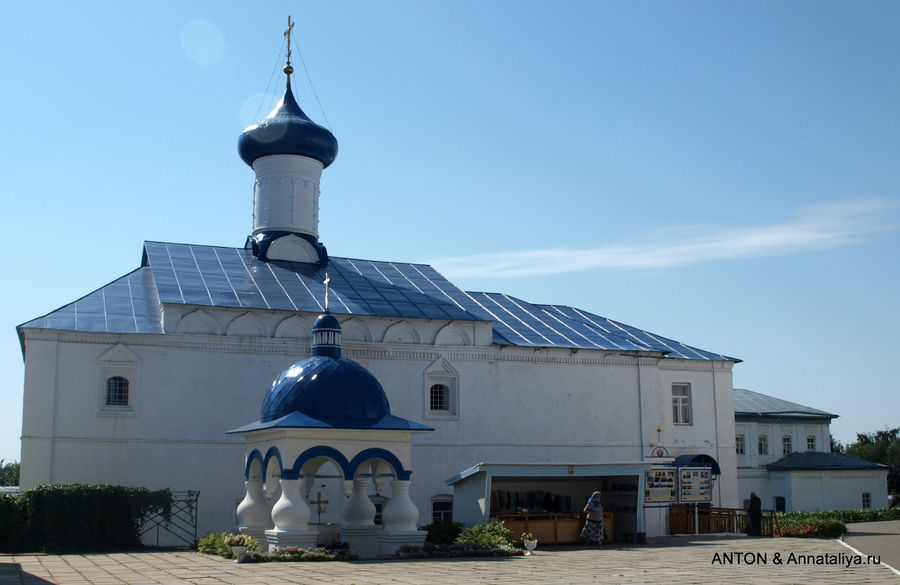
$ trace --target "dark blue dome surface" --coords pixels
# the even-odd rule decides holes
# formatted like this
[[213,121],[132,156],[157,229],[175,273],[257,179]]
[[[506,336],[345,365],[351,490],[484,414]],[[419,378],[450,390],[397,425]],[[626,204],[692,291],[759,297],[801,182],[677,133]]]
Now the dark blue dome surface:
[[328,329],[341,331],[341,329],[339,320],[331,313],[325,313],[320,315],[314,323],[313,330],[320,329]]
[[390,414],[390,407],[382,386],[370,372],[352,360],[322,356],[315,356],[292,365],[279,375],[266,395],[262,405],[260,422],[267,423],[296,412],[339,426],[358,427],[373,424]]
[[238,148],[240,156],[247,164],[252,166],[253,162],[260,157],[279,154],[300,155],[318,160],[327,168],[336,158],[338,147],[337,140],[329,130],[315,123],[304,113],[295,100],[288,80],[286,91],[281,101],[271,113],[261,122],[248,127],[239,137]]

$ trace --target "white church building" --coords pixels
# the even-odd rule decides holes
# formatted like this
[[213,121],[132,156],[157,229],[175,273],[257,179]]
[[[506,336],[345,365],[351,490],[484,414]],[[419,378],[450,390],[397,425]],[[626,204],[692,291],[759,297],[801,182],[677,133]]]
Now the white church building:
[[[711,506],[740,506],[732,369],[738,359],[703,350],[571,306],[536,304],[504,294],[463,291],[429,265],[329,256],[317,230],[320,176],[338,154],[336,137],[307,118],[293,97],[289,76],[284,98],[265,120],[246,129],[239,139],[239,154],[255,173],[252,230],[244,245],[233,247],[146,241],[136,269],[87,295],[17,327],[25,362],[21,488],[51,483],[103,483],[199,491],[199,533],[234,529],[242,521],[237,507],[248,498],[269,507],[253,521],[263,524],[290,481],[291,498],[304,498],[306,521],[323,533],[347,518],[364,493],[374,505],[372,524],[385,524],[401,489],[418,511],[417,525],[450,518],[470,524],[503,513],[580,511],[588,494],[601,488],[605,509],[614,515],[616,538],[635,533],[667,534],[666,508],[644,506],[646,472],[679,461],[703,462],[714,469]],[[326,417],[313,422],[301,407],[282,429],[263,429],[268,394],[281,373],[313,355],[313,324],[325,312],[326,274],[329,280],[330,314],[339,322],[342,354],[373,374],[383,389],[392,419],[408,421],[409,429],[369,427],[376,443],[396,446],[398,455],[354,461],[354,453],[382,454],[359,445],[342,457],[324,448],[335,441],[349,448],[353,442],[340,424]],[[289,436],[309,441],[300,453],[286,446]],[[351,392],[341,399],[351,412],[356,400]],[[276,458],[269,445],[281,445]]]

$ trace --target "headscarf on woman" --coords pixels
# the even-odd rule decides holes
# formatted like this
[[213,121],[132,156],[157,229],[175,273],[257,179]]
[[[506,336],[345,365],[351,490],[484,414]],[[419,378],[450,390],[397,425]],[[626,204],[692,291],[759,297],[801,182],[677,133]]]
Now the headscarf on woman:
[[587,540],[600,544],[604,540],[603,510],[599,491],[595,491],[588,500],[583,510],[587,515],[585,525],[581,533],[581,538]]

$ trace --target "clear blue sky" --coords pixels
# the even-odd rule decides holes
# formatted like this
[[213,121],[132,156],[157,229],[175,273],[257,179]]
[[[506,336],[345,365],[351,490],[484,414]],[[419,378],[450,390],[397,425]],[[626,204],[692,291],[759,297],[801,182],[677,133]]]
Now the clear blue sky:
[[706,349],[741,358],[733,384],[842,415],[831,429],[845,443],[859,432],[900,425],[897,365],[900,320],[900,2],[535,2],[482,0],[459,2],[7,2],[0,19],[2,226],[6,239],[0,294],[0,459],[19,460],[23,367],[15,326],[65,304],[138,267],[144,239],[241,247],[251,227],[252,173],[236,155],[240,130],[269,111],[284,83],[278,63],[288,13],[299,23],[294,33],[318,99],[295,52],[297,98],[311,117],[332,127],[341,151],[323,177],[320,234],[331,255],[432,263],[464,289],[503,292],[532,301],[573,305]]

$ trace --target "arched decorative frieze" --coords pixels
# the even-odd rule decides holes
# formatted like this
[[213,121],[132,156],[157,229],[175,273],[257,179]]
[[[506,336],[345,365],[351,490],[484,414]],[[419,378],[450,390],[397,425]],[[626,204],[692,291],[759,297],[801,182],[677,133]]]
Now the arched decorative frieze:
[[342,339],[346,341],[371,342],[373,338],[371,331],[365,323],[360,319],[353,317],[341,323],[342,335]]
[[269,337],[267,328],[262,320],[250,313],[244,313],[232,321],[227,328],[226,335],[233,336],[256,337]]
[[363,451],[358,454],[350,461],[349,468],[350,475],[348,477],[354,478],[357,472],[362,465],[372,459],[380,459],[386,462],[392,467],[397,479],[406,481],[410,479],[411,471],[407,470],[403,467],[402,462],[391,452],[381,448],[371,448]]
[[311,338],[311,325],[304,319],[296,314],[285,319],[278,323],[275,329],[274,338],[280,338],[307,339]]
[[208,313],[200,308],[183,316],[176,327],[176,334],[197,335],[220,335],[221,331],[218,322]]
[[393,324],[386,330],[382,340],[385,343],[394,343],[417,344],[421,343],[419,335],[415,328],[411,326],[406,320]]
[[467,346],[472,345],[469,335],[463,328],[456,324],[450,323],[439,330],[435,338],[434,345],[444,345]]

